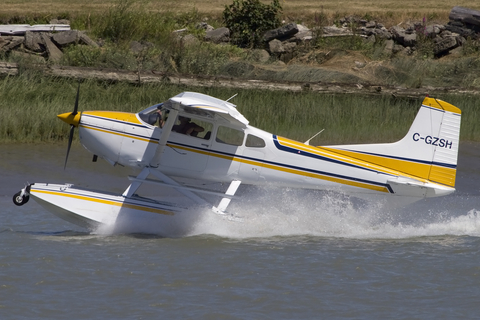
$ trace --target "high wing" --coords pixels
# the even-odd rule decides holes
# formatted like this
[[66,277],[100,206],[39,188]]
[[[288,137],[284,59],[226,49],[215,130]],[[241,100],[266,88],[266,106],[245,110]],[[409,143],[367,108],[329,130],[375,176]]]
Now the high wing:
[[193,92],[184,92],[171,98],[161,106],[163,108],[169,110],[176,110],[189,114],[202,116],[214,119],[216,118],[220,118],[233,125],[240,127],[245,127],[248,125],[249,121],[237,110],[235,105],[229,102],[206,95]]

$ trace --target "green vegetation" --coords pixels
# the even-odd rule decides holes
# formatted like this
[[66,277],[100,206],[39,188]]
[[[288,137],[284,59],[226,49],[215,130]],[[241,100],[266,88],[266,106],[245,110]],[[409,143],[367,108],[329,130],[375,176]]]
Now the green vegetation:
[[262,4],[259,0],[233,0],[233,4],[226,6],[223,15],[225,26],[231,30],[233,43],[241,47],[259,47],[262,43],[262,38],[266,31],[280,27],[281,23],[280,19],[280,15],[282,8],[278,0],[273,0],[271,5]]
[[[412,57],[400,55],[392,59],[385,59],[381,42],[373,44],[358,36],[338,38],[316,38],[300,49],[287,66],[274,62],[274,58],[263,64],[252,58],[254,52],[231,45],[217,45],[202,41],[205,30],[197,27],[197,23],[208,19],[208,23],[216,27],[226,24],[232,29],[235,42],[241,46],[256,46],[264,30],[279,26],[280,1],[275,0],[268,6],[256,0],[236,0],[223,11],[223,18],[202,14],[194,7],[186,12],[170,12],[166,9],[152,10],[151,2],[140,0],[115,0],[114,4],[106,10],[90,12],[62,13],[54,17],[71,19],[72,29],[86,30],[91,39],[100,40],[101,47],[74,46],[67,48],[61,62],[62,65],[138,70],[153,70],[157,72],[189,74],[205,76],[224,75],[273,81],[373,83],[380,85],[415,87],[437,86],[480,87],[480,41],[467,39],[460,57],[433,59],[432,39],[419,36],[418,54]],[[323,144],[396,141],[405,134],[419,107],[421,100],[396,99],[384,96],[374,97],[339,95],[323,95],[310,92],[297,93],[213,88],[188,88],[166,84],[133,86],[125,83],[100,83],[93,80],[82,83],[80,109],[85,110],[117,110],[134,112],[186,90],[203,92],[224,99],[238,93],[234,102],[253,125],[271,132],[303,142],[322,129],[326,129],[311,144]],[[73,80],[46,78],[35,72],[31,61],[25,61],[23,56],[3,58],[20,63],[21,76],[0,78],[0,142],[49,142],[67,139],[69,127],[55,118],[57,114],[72,111],[77,83]],[[464,95],[446,96],[438,97],[457,106],[463,111],[461,140],[480,141],[480,99]],[[329,14],[322,10],[310,15],[310,28],[330,25],[349,12]],[[35,24],[48,22],[52,15],[33,14],[14,17],[5,22]],[[133,40],[141,44],[141,50],[130,50]],[[173,31],[187,28],[186,34],[192,35],[188,41],[180,32]],[[364,17],[369,20],[379,16],[367,12]],[[246,7],[254,14],[250,16],[244,11]],[[365,66],[356,68],[356,60]],[[295,22],[304,22],[299,18]]]
[[[113,110],[131,112],[137,112],[149,106],[167,99],[183,91],[199,91],[225,100],[238,93],[232,101],[254,126],[282,136],[301,141],[305,141],[322,129],[326,129],[318,137],[311,141],[312,145],[321,145],[343,143],[391,142],[399,139],[405,135],[415,116],[421,103],[421,99],[396,99],[384,96],[372,97],[345,95],[318,94],[310,92],[297,93],[213,88],[198,88],[179,86],[168,84],[135,86],[123,83],[105,83],[93,81],[86,81],[81,84],[79,110]],[[25,71],[20,76],[3,78],[0,82],[0,143],[21,142],[54,142],[68,139],[69,126],[57,119],[56,115],[73,110],[77,85],[76,81],[62,79],[46,78],[38,74]],[[478,127],[480,120],[480,100],[476,97],[461,95],[437,97],[459,107],[463,111],[461,140],[480,141],[480,131]]]

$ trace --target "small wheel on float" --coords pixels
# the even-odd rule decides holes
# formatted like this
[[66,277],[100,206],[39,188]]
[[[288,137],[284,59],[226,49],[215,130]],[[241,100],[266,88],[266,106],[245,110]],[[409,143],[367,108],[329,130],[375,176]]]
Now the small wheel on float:
[[13,200],[14,204],[18,206],[22,206],[23,205],[29,201],[29,196],[24,194],[22,197],[22,191],[18,191],[13,197]]

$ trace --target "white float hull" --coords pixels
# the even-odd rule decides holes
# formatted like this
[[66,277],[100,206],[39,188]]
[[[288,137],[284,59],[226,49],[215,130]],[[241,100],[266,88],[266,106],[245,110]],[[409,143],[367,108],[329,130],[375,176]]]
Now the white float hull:
[[90,229],[95,229],[102,225],[108,225],[113,226],[120,222],[126,223],[135,221],[137,223],[140,221],[150,224],[161,226],[168,223],[174,215],[186,210],[187,209],[174,203],[154,200],[135,196],[128,198],[119,195],[100,192],[79,188],[75,188],[71,185],[67,184],[63,185],[57,184],[35,183],[30,186],[29,194],[41,205],[59,217],[71,223]]

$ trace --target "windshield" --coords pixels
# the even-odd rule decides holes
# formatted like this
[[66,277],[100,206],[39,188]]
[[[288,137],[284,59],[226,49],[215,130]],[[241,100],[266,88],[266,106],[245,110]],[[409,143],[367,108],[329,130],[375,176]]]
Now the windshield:
[[154,125],[158,119],[159,116],[158,111],[162,107],[163,103],[161,103],[149,107],[139,112],[138,114],[141,120],[151,125]]

